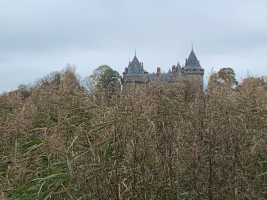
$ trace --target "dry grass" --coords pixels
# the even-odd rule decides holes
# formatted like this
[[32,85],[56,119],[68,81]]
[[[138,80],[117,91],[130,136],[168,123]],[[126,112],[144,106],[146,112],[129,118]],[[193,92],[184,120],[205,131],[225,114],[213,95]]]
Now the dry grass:
[[151,87],[148,92],[141,93],[136,89],[126,91],[110,100],[96,99],[76,84],[75,77],[71,72],[65,71],[56,81],[44,84],[34,88],[30,92],[30,96],[24,99],[20,90],[0,96],[0,128],[1,132],[0,149],[0,199],[186,199],[267,199],[267,110],[266,91],[262,85],[252,84],[245,84],[236,92],[224,85],[216,88],[211,92],[199,93],[186,91],[184,83],[176,83],[169,87]]

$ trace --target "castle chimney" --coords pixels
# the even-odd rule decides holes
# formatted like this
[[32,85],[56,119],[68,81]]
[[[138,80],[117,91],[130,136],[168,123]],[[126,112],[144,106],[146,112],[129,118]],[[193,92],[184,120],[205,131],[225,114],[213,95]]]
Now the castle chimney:
[[160,74],[160,67],[157,67],[157,76],[161,75]]
[[128,68],[126,67],[125,66],[125,71],[123,72],[123,76],[125,76],[128,72]]
[[172,68],[172,73],[175,74],[175,65],[173,65]]

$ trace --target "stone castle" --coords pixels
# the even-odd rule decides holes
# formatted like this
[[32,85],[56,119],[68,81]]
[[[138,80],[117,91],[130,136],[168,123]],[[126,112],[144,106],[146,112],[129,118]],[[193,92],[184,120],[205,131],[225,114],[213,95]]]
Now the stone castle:
[[170,83],[179,80],[187,81],[193,84],[202,88],[203,90],[203,80],[204,70],[201,66],[192,48],[189,57],[185,59],[185,63],[182,67],[179,63],[175,66],[174,64],[172,67],[167,73],[161,73],[161,69],[158,67],[156,73],[149,73],[145,70],[142,62],[140,62],[136,56],[136,52],[133,59],[128,65],[123,73],[123,82],[124,88],[131,84],[138,85],[146,85],[150,83]]

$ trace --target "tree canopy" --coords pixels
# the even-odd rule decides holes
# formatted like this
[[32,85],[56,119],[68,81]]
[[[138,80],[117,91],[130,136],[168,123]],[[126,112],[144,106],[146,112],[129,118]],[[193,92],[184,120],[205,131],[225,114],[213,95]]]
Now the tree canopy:
[[90,93],[105,93],[106,97],[111,97],[111,96],[119,91],[121,86],[121,79],[120,75],[117,71],[112,69],[112,68],[107,65],[102,65],[95,69],[91,75],[85,79],[85,84],[87,88]]
[[210,78],[208,84],[208,89],[211,89],[218,86],[223,85],[229,86],[233,88],[234,87],[238,85],[238,82],[235,77],[235,73],[233,69],[231,68],[222,68],[217,72],[213,72],[210,76]]
[[233,69],[231,68],[223,68],[219,70],[217,74],[218,74],[218,80],[220,83],[224,83],[228,84],[232,86],[234,86],[238,85],[238,81],[235,78],[235,73]]
[[236,89],[238,91],[243,91],[245,87],[245,89],[248,91],[247,87],[248,89],[249,87],[251,92],[252,91],[256,90],[260,88],[266,90],[267,88],[267,83],[265,78],[263,77],[249,77],[245,78],[242,82],[242,83],[239,84]]

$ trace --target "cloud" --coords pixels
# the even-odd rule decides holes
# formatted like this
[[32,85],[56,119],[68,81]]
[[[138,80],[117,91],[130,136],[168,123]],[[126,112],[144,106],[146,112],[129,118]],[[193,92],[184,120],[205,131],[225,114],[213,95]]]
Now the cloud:
[[[56,0],[38,1],[30,0],[20,1],[10,0],[1,3],[0,12],[0,53],[1,83],[0,91],[14,89],[21,83],[28,83],[39,77],[43,77],[47,73],[64,68],[67,63],[77,64],[77,72],[85,76],[101,64],[108,64],[119,72],[123,71],[134,54],[134,48],[137,48],[137,54],[147,71],[154,72],[158,66],[166,71],[178,61],[183,64],[191,49],[191,43],[194,42],[194,48],[198,58],[208,73],[213,65],[216,70],[223,66],[232,66],[240,77],[244,71],[251,69],[251,65],[255,65],[254,70],[258,76],[265,74],[265,61],[264,56],[267,52],[267,41],[264,37],[267,33],[267,26],[265,22],[267,2],[259,0],[255,1],[243,0],[232,1],[228,0],[220,1],[205,0],[201,1],[187,0],[176,1],[172,0],[162,1],[149,0],[145,1],[93,0],[88,1]],[[13,78],[8,80],[7,76]]]

